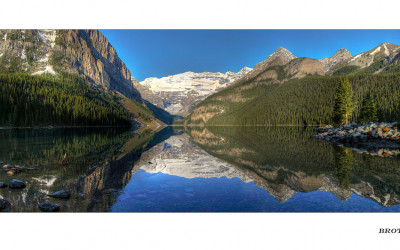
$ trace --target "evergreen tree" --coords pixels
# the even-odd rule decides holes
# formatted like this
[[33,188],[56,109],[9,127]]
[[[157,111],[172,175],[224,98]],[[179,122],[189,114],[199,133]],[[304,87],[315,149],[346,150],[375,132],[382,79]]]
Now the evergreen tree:
[[355,103],[353,99],[353,92],[351,84],[348,79],[347,76],[345,79],[341,78],[337,86],[335,95],[334,100],[334,107],[333,120],[336,125],[340,125],[347,124],[351,118],[353,111],[355,107]]
[[377,121],[377,112],[376,110],[374,97],[371,95],[370,91],[368,91],[362,103],[360,115],[360,120],[362,123],[375,122]]

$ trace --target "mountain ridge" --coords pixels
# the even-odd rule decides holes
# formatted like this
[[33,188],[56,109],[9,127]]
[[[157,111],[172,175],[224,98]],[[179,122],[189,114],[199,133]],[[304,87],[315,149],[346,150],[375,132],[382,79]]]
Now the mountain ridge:
[[[266,122],[270,125],[283,125],[290,121],[290,125],[299,124],[329,124],[330,101],[333,97],[333,91],[327,87],[335,84],[335,77],[344,75],[352,76],[351,80],[357,82],[357,100],[363,96],[366,88],[379,88],[377,97],[387,102],[386,106],[379,105],[382,110],[381,120],[389,121],[397,119],[397,113],[394,109],[394,103],[397,92],[396,84],[400,70],[399,66],[400,60],[400,46],[384,42],[368,51],[353,56],[345,49],[339,49],[333,56],[317,60],[306,57],[294,58],[293,54],[282,48],[257,65],[253,71],[233,83],[229,87],[211,95],[196,106],[184,122],[188,125],[208,124],[213,125],[260,125]],[[390,86],[392,93],[388,99],[381,90],[384,83],[380,81],[394,81]],[[376,75],[381,73],[385,75],[373,78],[375,82],[371,82],[369,75]],[[361,82],[368,79],[368,83],[358,87]],[[274,104],[266,98],[275,99]],[[318,99],[318,105],[312,104]],[[363,57],[369,60],[363,62]],[[289,99],[284,102],[284,97]],[[308,89],[307,94],[304,89]]]
[[231,83],[244,76],[253,69],[245,67],[236,73],[229,71],[224,73],[216,72],[202,72],[198,73],[190,71],[160,78],[153,77],[147,78],[141,82],[137,82],[136,78],[131,80],[135,82],[134,84],[141,94],[144,100],[148,101],[173,115],[180,116],[184,116],[188,115],[192,107],[211,94],[219,90],[227,87],[231,85]]

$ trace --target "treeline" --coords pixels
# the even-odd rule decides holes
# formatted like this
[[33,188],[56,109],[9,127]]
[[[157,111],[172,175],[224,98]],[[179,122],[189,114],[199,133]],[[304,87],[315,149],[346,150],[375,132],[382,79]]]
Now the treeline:
[[45,74],[33,76],[25,73],[9,72],[0,73],[0,126],[28,126],[51,125],[89,126],[102,125],[130,125],[131,118],[129,114],[120,103],[120,97],[111,93],[106,93],[96,90],[83,78],[79,76],[63,73],[54,76]]
[[[294,79],[282,84],[260,84],[253,87],[245,88],[251,85],[251,81],[230,87],[208,98],[197,107],[201,106],[216,110],[225,109],[224,113],[213,118],[208,121],[206,125],[304,125],[333,124],[333,106],[336,86],[340,81],[340,76],[308,76],[301,79]],[[359,121],[362,102],[368,90],[374,98],[376,107],[378,121],[386,121],[388,122],[400,120],[400,73],[385,73],[383,74],[363,74],[351,75],[348,78],[352,86],[354,98],[355,106],[349,122],[355,122]],[[234,102],[228,98],[230,95],[239,93],[245,101]]]

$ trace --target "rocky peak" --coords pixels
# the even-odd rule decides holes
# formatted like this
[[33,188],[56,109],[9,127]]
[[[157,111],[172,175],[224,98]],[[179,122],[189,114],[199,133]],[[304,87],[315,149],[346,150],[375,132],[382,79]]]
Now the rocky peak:
[[350,59],[351,58],[351,54],[347,49],[343,48],[342,48],[338,50],[333,56],[325,58],[319,60],[323,65],[325,73],[327,71],[337,64]]
[[252,71],[252,69],[248,67],[245,67],[241,69],[238,73],[245,74],[250,73],[248,72]]
[[400,52],[399,47],[400,49],[400,46],[392,43],[385,42],[368,51],[364,52],[361,53],[354,56],[349,60],[348,61],[348,65],[354,65],[363,68],[370,66],[374,61],[379,60],[390,57],[394,57],[396,53]]
[[282,47],[278,47],[276,51],[271,55],[270,56],[270,57],[277,56],[283,56],[289,59],[289,60],[293,60],[293,59],[297,58],[297,57],[293,55],[290,51]]
[[274,53],[267,57],[267,59],[255,65],[254,69],[256,72],[259,71],[264,70],[269,67],[272,66],[280,65],[284,65],[286,64],[297,57],[294,55],[288,50],[282,47],[278,47],[276,51]]
[[338,56],[342,57],[346,55],[350,55],[351,58],[351,54],[347,49],[343,48],[342,48],[338,50],[332,57],[338,57]]
[[384,42],[371,50],[366,52],[363,52],[367,55],[378,56],[390,56],[393,52],[397,51],[397,50],[400,46],[398,45],[386,42]]

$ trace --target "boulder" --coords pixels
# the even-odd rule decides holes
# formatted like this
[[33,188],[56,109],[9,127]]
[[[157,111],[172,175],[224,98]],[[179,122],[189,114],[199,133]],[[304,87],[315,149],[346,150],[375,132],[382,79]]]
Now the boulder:
[[11,206],[10,202],[4,199],[0,199],[0,212],[9,212],[11,210]]
[[8,187],[7,183],[3,182],[0,182],[0,188],[4,188]]
[[355,132],[360,133],[365,132],[365,131],[362,127],[358,127],[355,131]]
[[39,205],[39,209],[44,212],[58,212],[60,210],[60,206],[54,203],[48,202],[44,202]]
[[70,192],[65,190],[61,190],[59,191],[58,191],[48,195],[50,197],[54,198],[69,199],[70,197]]
[[14,179],[10,181],[9,184],[9,188],[12,189],[21,189],[26,187],[26,183],[22,181]]
[[12,165],[11,164],[7,164],[2,167],[4,169],[11,169],[12,167]]

